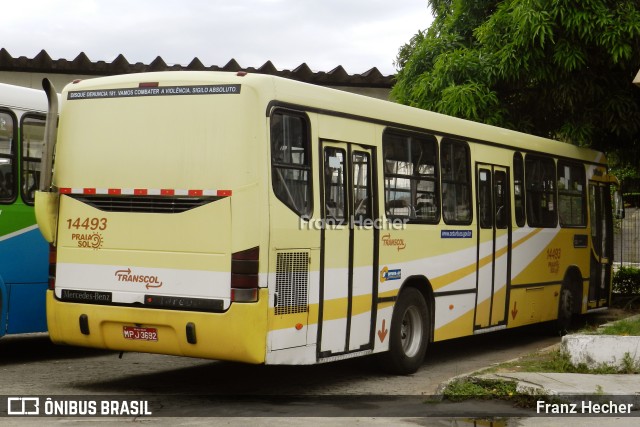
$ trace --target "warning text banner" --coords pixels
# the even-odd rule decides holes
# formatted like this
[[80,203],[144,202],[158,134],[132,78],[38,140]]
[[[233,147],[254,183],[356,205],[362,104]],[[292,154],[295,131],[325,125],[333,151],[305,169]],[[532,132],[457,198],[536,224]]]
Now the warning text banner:
[[129,88],[123,88],[91,90],[69,91],[67,97],[68,100],[78,100],[95,99],[114,98],[137,97],[162,96],[197,95],[241,94],[241,85],[237,84],[230,84],[228,85],[202,85],[180,86],[151,87]]

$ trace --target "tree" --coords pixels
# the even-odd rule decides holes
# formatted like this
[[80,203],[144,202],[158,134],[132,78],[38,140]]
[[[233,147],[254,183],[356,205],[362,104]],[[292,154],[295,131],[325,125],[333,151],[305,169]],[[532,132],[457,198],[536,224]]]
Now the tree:
[[398,71],[392,94],[398,102],[472,120],[514,129],[602,150],[629,153],[640,148],[640,90],[631,83],[640,68],[640,0],[428,0],[435,18],[430,28],[416,35],[400,49],[396,62]]

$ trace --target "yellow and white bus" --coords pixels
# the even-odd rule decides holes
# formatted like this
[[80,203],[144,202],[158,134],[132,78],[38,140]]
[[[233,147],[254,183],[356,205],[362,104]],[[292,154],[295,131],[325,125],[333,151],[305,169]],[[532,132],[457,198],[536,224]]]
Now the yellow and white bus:
[[[238,361],[257,364],[312,364],[377,353],[392,372],[413,373],[421,365],[428,343],[551,320],[564,325],[572,315],[605,308],[610,304],[612,251],[611,183],[604,155],[588,149],[335,90],[261,74],[202,72],[165,72],[99,78],[71,83],[63,90],[52,183],[44,180],[36,202],[38,226],[57,251],[55,284],[47,293],[48,330],[54,343]],[[56,135],[53,121],[47,132]]]

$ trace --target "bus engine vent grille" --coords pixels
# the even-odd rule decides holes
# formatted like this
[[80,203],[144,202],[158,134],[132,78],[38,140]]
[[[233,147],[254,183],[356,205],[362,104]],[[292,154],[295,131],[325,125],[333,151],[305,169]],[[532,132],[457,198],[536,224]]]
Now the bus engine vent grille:
[[282,252],[277,254],[276,279],[276,288],[277,300],[275,310],[276,315],[303,313],[308,311],[308,276],[309,254],[305,252]]
[[178,197],[156,196],[118,196],[74,195],[72,197],[81,202],[103,211],[112,212],[149,213],[180,213],[193,209],[222,198],[223,197]]

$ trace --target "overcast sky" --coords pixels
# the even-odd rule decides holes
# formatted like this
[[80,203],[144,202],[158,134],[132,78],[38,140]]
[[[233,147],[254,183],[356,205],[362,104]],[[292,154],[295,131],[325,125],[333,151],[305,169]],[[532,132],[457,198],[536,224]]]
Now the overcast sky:
[[233,58],[243,67],[259,67],[270,59],[277,69],[293,69],[305,62],[314,71],[329,71],[341,64],[349,74],[360,74],[376,66],[384,75],[395,74],[394,61],[400,47],[421,29],[426,29],[433,20],[425,0],[140,0],[4,0],[0,9],[0,48],[4,47],[13,57],[25,56],[31,59],[43,49],[54,59],[74,59],[81,52],[85,52],[91,61],[112,61],[121,53],[131,63],[142,62],[148,64],[160,55],[167,64],[188,65],[196,56],[206,66],[223,66]]

